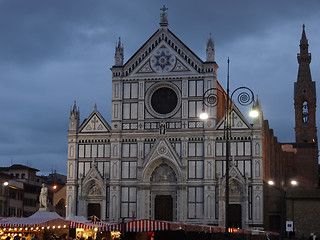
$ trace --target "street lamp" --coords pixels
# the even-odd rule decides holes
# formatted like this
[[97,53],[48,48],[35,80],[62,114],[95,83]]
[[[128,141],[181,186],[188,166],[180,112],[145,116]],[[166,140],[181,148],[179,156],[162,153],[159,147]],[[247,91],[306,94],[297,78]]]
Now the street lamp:
[[[208,115],[205,111],[205,106],[210,107],[216,107],[220,100],[224,101],[223,103],[226,109],[226,114],[225,129],[224,127],[226,138],[225,137],[226,145],[226,171],[225,178],[226,182],[225,191],[225,238],[229,240],[229,177],[229,166],[230,150],[230,146],[229,139],[231,131],[230,116],[234,100],[236,100],[239,104],[243,106],[247,106],[254,102],[254,96],[253,92],[250,88],[246,87],[239,87],[234,90],[230,96],[229,81],[229,65],[230,61],[228,57],[227,82],[227,90],[225,93],[223,90],[216,88],[211,88],[206,91],[203,96],[203,108],[201,113],[199,117],[203,120],[208,119]],[[255,117],[256,117],[260,114],[254,106],[249,115]],[[232,99],[236,96],[236,99]]]

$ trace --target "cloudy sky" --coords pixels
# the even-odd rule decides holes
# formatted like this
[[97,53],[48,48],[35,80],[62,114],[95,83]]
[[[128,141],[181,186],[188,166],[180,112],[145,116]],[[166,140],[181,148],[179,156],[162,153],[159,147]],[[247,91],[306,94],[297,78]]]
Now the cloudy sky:
[[[203,60],[205,60],[205,44],[211,32],[214,39],[216,52],[216,60],[219,66],[218,79],[224,87],[226,83],[227,58],[230,57],[230,73],[231,89],[244,85],[250,87],[259,97],[262,103],[264,118],[268,120],[280,142],[294,142],[293,84],[297,77],[298,64],[296,57],[302,30],[302,24],[306,24],[306,31],[312,55],[311,69],[313,80],[317,82],[318,99],[320,91],[320,0],[314,0],[273,0],[265,1],[247,0],[243,1],[231,0],[173,0],[156,1],[152,0],[119,0],[115,1],[99,0],[0,0],[0,108],[1,112],[0,125],[0,166],[9,166],[16,163],[23,164],[39,169],[43,174],[56,170],[60,173],[66,173],[67,151],[67,134],[70,109],[75,99],[80,108],[81,122],[92,112],[95,103],[106,120],[110,123],[111,89],[111,73],[109,69],[114,63],[114,47],[120,36],[124,46],[125,60],[129,59],[159,27],[160,9],[164,3],[168,8],[169,29]],[[320,126],[320,105],[318,101],[317,125]]]

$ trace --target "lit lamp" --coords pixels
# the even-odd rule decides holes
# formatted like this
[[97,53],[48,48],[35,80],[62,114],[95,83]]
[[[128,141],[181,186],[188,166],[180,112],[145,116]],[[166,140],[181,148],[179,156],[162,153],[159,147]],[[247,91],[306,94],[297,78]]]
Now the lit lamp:
[[[239,104],[243,106],[247,106],[254,102],[254,95],[251,89],[247,87],[239,87],[234,90],[230,96],[229,83],[229,58],[228,60],[228,64],[227,87],[227,91],[225,92],[220,89],[216,88],[211,88],[206,91],[203,96],[203,106],[202,111],[199,116],[200,119],[205,120],[209,118],[208,114],[205,110],[205,106],[209,107],[213,107],[217,106],[220,99],[225,104],[226,114],[225,130],[226,140],[226,169],[225,178],[226,182],[225,189],[225,238],[229,240],[229,166],[230,150],[230,146],[229,139],[231,131],[231,126],[230,122],[232,106],[233,98],[236,94],[236,99]],[[249,115],[252,117],[258,117],[259,113],[254,105]]]
[[290,184],[291,182],[291,185],[296,186],[298,185],[298,182],[295,180],[291,180]]
[[208,119],[208,113],[204,110],[206,109],[202,108],[202,112],[200,113],[199,117],[201,120],[205,120]]
[[273,180],[269,180],[268,183],[269,185],[273,186],[274,185],[274,181]]
[[259,112],[255,106],[254,105],[249,113],[249,116],[252,118],[257,118],[259,116]]

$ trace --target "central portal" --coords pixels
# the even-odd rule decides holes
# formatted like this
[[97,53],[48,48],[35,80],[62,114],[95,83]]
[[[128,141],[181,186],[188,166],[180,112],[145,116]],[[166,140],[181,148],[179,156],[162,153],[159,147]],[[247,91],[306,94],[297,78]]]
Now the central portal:
[[93,219],[96,217],[101,218],[100,214],[101,210],[100,204],[98,203],[90,203],[88,204],[87,213],[87,217],[89,217]]
[[173,199],[171,195],[157,195],[155,199],[155,220],[161,220],[172,221],[173,219]]
[[239,204],[230,204],[229,207],[229,227],[234,228],[242,228],[242,217],[241,205]]

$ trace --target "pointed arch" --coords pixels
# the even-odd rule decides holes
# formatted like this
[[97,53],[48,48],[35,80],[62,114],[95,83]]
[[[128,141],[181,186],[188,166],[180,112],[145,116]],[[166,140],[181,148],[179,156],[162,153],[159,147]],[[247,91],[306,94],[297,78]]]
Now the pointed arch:
[[182,180],[182,173],[178,165],[170,159],[167,158],[163,156],[159,156],[159,157],[151,161],[147,164],[143,170],[142,175],[143,182],[150,182],[150,181],[152,174],[155,170],[158,167],[162,164],[166,164],[167,165],[172,169],[176,176],[177,180],[177,182],[181,182]]
[[261,218],[261,206],[262,208],[261,203],[261,199],[259,195],[256,195],[255,200],[255,216],[256,220],[260,220]]
[[254,164],[255,171],[255,175],[256,177],[260,177],[261,173],[260,175],[260,162],[259,161],[255,161],[255,166]]

